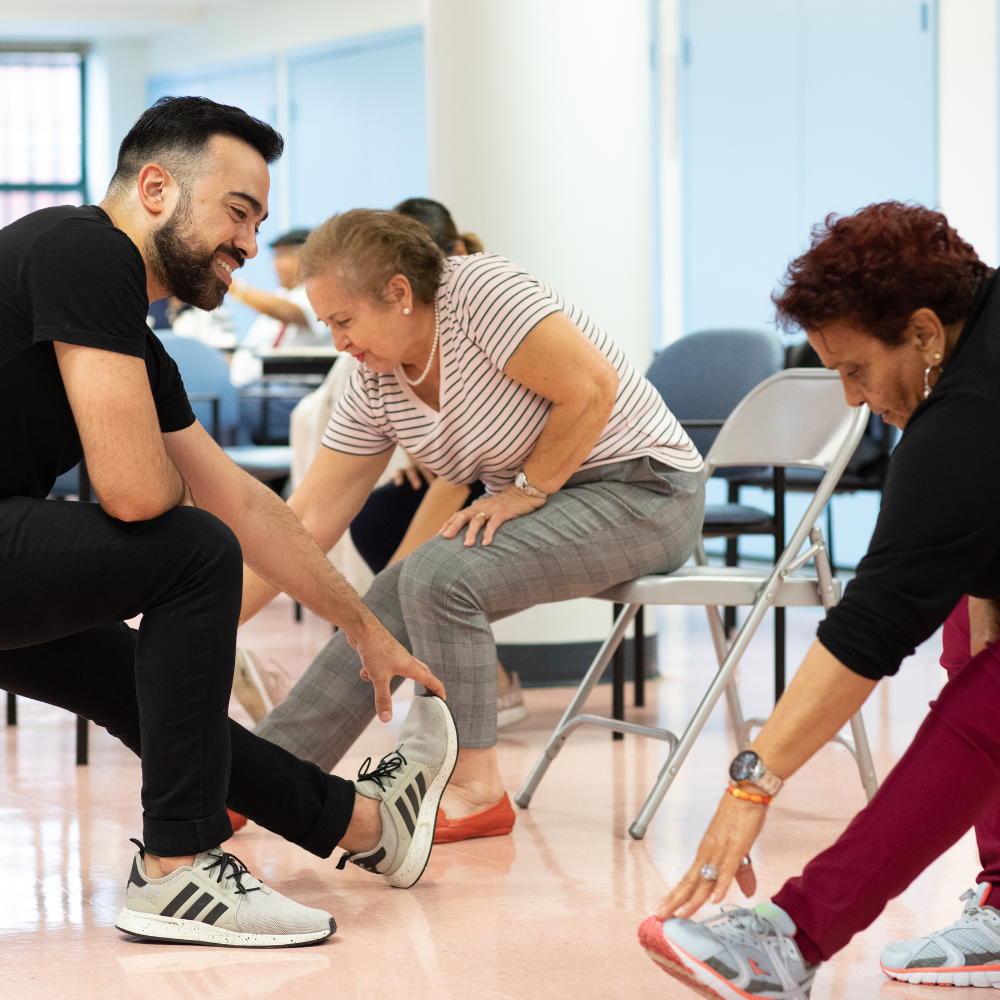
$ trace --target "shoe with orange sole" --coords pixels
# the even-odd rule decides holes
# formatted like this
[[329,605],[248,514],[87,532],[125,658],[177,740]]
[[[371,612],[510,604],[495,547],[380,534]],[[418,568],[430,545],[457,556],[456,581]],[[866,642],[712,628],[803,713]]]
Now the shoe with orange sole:
[[512,832],[516,816],[506,792],[497,803],[476,813],[454,820],[449,820],[443,810],[439,809],[434,844],[455,842],[471,839],[506,835]]

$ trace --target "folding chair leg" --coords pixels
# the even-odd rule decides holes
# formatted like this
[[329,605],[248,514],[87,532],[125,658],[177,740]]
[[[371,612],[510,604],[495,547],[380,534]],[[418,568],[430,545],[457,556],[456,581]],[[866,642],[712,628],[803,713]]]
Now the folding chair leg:
[[621,642],[638,609],[638,605],[626,604],[618,617],[612,632],[605,641],[581,682],[571,702],[536,762],[528,777],[515,797],[515,802],[522,808],[527,808],[534,793],[551,763],[559,753],[568,735],[567,726],[580,712]]
[[[728,644],[723,620],[717,606],[706,606],[706,611],[718,663],[721,669],[728,652]],[[740,749],[745,749],[741,741],[744,724],[742,709],[735,680],[731,680],[726,689],[728,715],[734,736]]]

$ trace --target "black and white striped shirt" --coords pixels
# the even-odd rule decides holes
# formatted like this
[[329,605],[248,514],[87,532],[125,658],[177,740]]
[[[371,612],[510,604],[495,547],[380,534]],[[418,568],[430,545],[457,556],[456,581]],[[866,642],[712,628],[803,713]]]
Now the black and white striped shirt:
[[509,486],[532,452],[553,403],[505,375],[504,367],[528,333],[545,317],[561,311],[567,315],[614,365],[620,378],[615,406],[605,429],[581,469],[647,456],[680,470],[699,471],[703,464],[701,456],[653,386],[633,368],[622,350],[579,308],[517,266],[493,253],[447,258],[437,293],[440,328],[440,413],[424,404],[397,371],[381,375],[362,367],[353,377],[334,409],[322,442],[327,448],[359,456],[379,454],[397,443],[441,478],[463,485],[481,479],[490,494]]

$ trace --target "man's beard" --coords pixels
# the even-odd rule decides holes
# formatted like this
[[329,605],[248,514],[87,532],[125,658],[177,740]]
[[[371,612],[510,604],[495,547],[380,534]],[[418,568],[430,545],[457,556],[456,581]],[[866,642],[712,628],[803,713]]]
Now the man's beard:
[[244,254],[231,245],[223,245],[209,252],[193,250],[190,238],[194,233],[186,198],[165,224],[150,233],[147,243],[148,258],[155,277],[170,293],[185,303],[207,311],[217,309],[223,302],[228,287],[214,272],[215,252],[220,251],[226,253],[242,266]]

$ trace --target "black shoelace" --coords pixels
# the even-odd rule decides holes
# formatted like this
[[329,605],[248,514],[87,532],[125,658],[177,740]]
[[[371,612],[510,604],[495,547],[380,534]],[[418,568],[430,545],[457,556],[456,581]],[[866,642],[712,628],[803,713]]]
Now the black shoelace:
[[396,750],[382,758],[376,768],[371,771],[367,770],[372,761],[370,757],[365,760],[358,773],[358,781],[375,781],[382,792],[386,789],[382,782],[391,780],[400,769],[408,763],[406,759],[401,752],[402,743]]
[[[260,886],[247,888],[243,886],[242,879],[244,875],[250,876],[247,866],[237,857],[220,849],[218,855],[211,855],[214,859],[212,863],[206,866],[203,871],[208,872],[218,867],[217,883],[221,883],[224,878],[231,878],[235,880],[237,894],[246,894],[250,892],[259,890]],[[140,853],[140,857],[144,857],[146,852],[144,845],[139,840],[130,838],[131,842],[137,845]],[[226,872],[227,867],[231,870]]]
[[[243,894],[259,890],[260,886],[247,888],[242,885],[242,877],[250,874],[246,865],[235,856],[219,849],[219,854],[212,863],[204,868],[207,873],[218,866],[218,873],[217,882],[221,883],[224,877],[234,879],[236,886],[236,894]],[[228,865],[230,871],[226,871]]]

